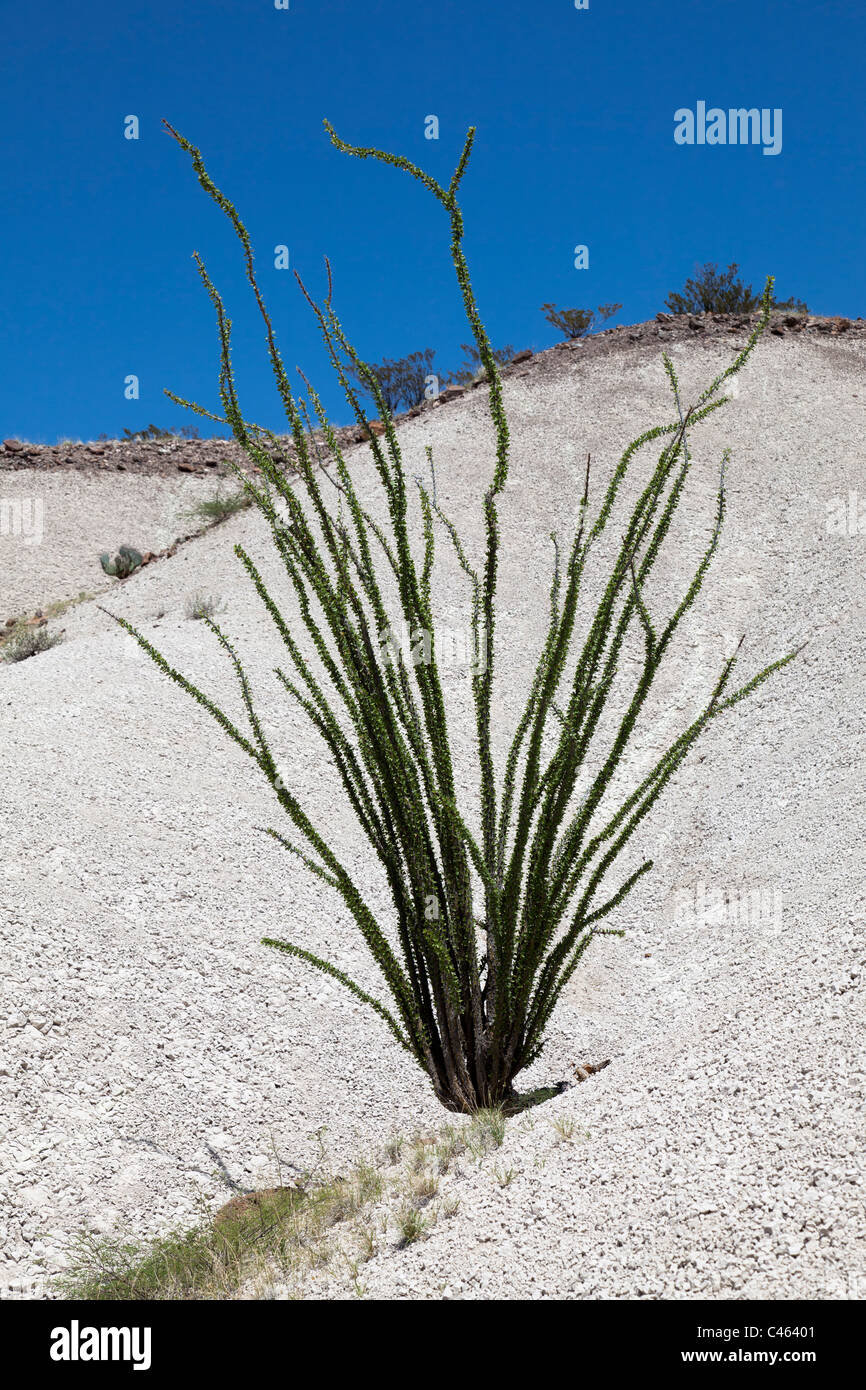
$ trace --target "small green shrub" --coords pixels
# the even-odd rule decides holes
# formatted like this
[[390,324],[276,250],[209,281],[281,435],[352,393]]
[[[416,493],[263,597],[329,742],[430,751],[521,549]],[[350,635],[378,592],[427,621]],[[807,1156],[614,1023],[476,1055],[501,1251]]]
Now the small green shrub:
[[677,314],[699,314],[704,312],[723,313],[750,313],[758,307],[761,299],[753,294],[751,285],[746,285],[737,277],[738,267],[734,262],[721,272],[715,263],[706,263],[697,269],[694,278],[687,279],[683,291],[671,293],[665,301],[666,307],[670,312]]
[[540,307],[548,322],[570,340],[581,338],[586,336],[616,314],[622,307],[621,303],[601,305],[595,310],[574,308],[570,309],[558,309],[553,303],[546,303]]
[[112,561],[108,553],[101,554],[99,558],[103,569],[108,575],[122,579],[127,577],[143,564],[143,557],[140,552],[127,545],[121,545]]
[[[291,1299],[314,1291],[315,1271],[328,1266],[336,1278],[344,1267],[355,1281],[360,1266],[378,1254],[383,1235],[393,1230],[401,1249],[425,1237],[440,1217],[449,1218],[459,1209],[459,1199],[442,1191],[441,1178],[473,1141],[472,1155],[480,1163],[503,1141],[504,1116],[484,1116],[390,1145],[391,1153],[357,1161],[345,1176],[328,1175],[319,1162],[297,1176],[295,1185],[269,1188],[252,1193],[238,1192],[213,1215],[203,1214],[197,1223],[142,1243],[114,1235],[80,1230],[67,1250],[67,1269],[52,1280],[51,1294],[74,1300],[126,1301],[201,1300],[271,1297],[275,1284]],[[494,1166],[493,1174],[505,1187],[512,1179]],[[401,1149],[406,1149],[406,1162],[394,1167]]]
[[222,522],[252,505],[252,500],[243,489],[230,493],[223,493],[218,489],[213,497],[198,502],[184,514],[195,517],[209,526]]
[[416,1205],[420,1208],[426,1205],[437,1195],[439,1188],[439,1178],[435,1173],[423,1172],[414,1178],[411,1185],[412,1198]]
[[11,663],[20,662],[48,650],[62,641],[62,635],[58,633],[50,633],[44,625],[18,631],[2,648],[3,661]]

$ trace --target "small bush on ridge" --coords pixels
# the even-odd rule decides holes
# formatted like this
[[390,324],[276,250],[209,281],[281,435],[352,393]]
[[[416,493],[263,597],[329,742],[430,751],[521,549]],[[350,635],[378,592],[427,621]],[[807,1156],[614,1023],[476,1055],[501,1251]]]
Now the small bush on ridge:
[[548,322],[568,339],[575,339],[584,337],[616,314],[622,307],[621,303],[601,305],[594,311],[587,309],[559,309],[552,303],[546,303],[540,307]]
[[[432,365],[435,352],[432,348],[417,351],[399,359],[384,359],[380,364],[366,364],[366,370],[373,376],[388,410],[393,414],[402,408],[409,409],[424,401],[428,377],[434,373]],[[366,392],[366,380],[361,370],[354,365],[350,359],[347,365],[348,370]]]
[[[751,314],[761,306],[762,298],[752,293],[752,285],[746,285],[737,277],[738,265],[734,262],[721,272],[714,262],[696,268],[695,278],[687,279],[683,292],[671,294],[665,302],[668,310],[674,314],[729,313]],[[770,308],[802,314],[809,313],[805,302],[792,298],[782,302],[771,298]]]

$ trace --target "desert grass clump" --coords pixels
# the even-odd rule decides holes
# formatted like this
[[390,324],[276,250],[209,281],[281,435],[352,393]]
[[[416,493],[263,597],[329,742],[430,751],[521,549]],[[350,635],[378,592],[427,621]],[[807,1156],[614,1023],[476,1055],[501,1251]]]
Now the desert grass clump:
[[398,1234],[397,1249],[405,1249],[426,1237],[429,1233],[430,1217],[423,1214],[415,1203],[411,1202],[405,1204],[398,1216]]
[[411,1188],[413,1201],[420,1207],[427,1205],[437,1194],[439,1190],[439,1177],[434,1173],[426,1171],[414,1177]]
[[185,1230],[174,1231],[148,1245],[83,1231],[71,1242],[69,1270],[57,1280],[57,1293],[70,1299],[92,1301],[132,1301],[206,1299],[232,1296],[246,1278],[262,1247],[275,1259],[300,1250],[311,1222],[305,1193],[288,1188],[276,1191],[265,1202],[239,1205],[220,1220],[207,1220]]
[[[664,359],[674,399],[670,415],[629,443],[591,509],[589,460],[582,481],[578,520],[562,545],[554,535],[548,625],[502,769],[496,770],[491,731],[491,704],[496,672],[496,594],[501,542],[497,506],[509,475],[509,432],[497,359],[478,311],[463,247],[464,227],[458,196],[475,138],[471,129],[450,183],[442,185],[404,157],[346,144],[325,124],[338,150],[400,168],[427,189],[446,214],[457,285],[489,389],[487,402],[495,441],[492,475],[483,497],[484,551],[479,564],[425,482],[417,480],[419,540],[410,536],[409,490],[396,426],[376,376],[348,340],[333,306],[332,283],[319,304],[300,281],[347,402],[366,433],[387,521],[375,521],[360,500],[348,465],[315,388],[302,376],[329,457],[322,469],[305,405],[293,393],[256,277],[250,238],[234,206],[212,181],[198,148],[167,126],[191,159],[200,184],[230,220],[241,243],[248,279],[265,327],[269,359],[295,446],[291,468],[275,433],[245,420],[238,398],[230,351],[231,321],[200,257],[197,268],[215,309],[221,346],[220,393],[223,417],[167,392],[172,400],[229,427],[260,475],[236,473],[266,522],[297,610],[288,617],[243,545],[234,549],[275,627],[289,667],[276,677],[321,738],[391,893],[391,913],[377,918],[327,830],[316,825],[280,773],[241,659],[223,630],[204,618],[237,674],[245,728],[167,661],[145,636],[118,619],[166,674],[208,711],[269,782],[291,828],[267,833],[339,896],[381,974],[387,997],[372,994],[338,965],[292,940],[265,938],[263,943],[327,974],[373,1010],[430,1081],[442,1105],[459,1112],[494,1111],[503,1125],[503,1109],[515,1105],[514,1079],[540,1056],[556,1002],[596,937],[621,933],[614,915],[653,863],[647,860],[612,884],[608,878],[621,853],[711,722],[745,699],[796,654],[785,655],[734,688],[739,648],[711,678],[701,709],[641,779],[609,805],[627,746],[681,621],[695,603],[720,539],[725,512],[725,469],[722,463],[714,521],[702,557],[668,612],[654,612],[648,585],[689,479],[694,429],[728,400],[720,388],[746,364],[769,317],[773,280],[767,282],[760,320],[748,343],[692,404],[684,408],[673,363]],[[474,653],[472,688],[481,811],[476,825],[464,800],[465,771],[457,775],[437,656],[432,582],[439,526],[466,575]],[[584,582],[636,454],[656,443],[661,448],[604,568],[600,597],[579,628]],[[408,630],[428,637],[426,659],[411,663],[386,640],[395,611]],[[632,633],[643,655],[623,697],[613,682]],[[353,382],[356,375],[376,404],[383,433],[371,431]]]
[[219,489],[212,497],[200,500],[184,514],[198,519],[208,527],[217,525],[252,505],[252,499],[242,487],[234,492],[224,492]]
[[506,1119],[504,1107],[500,1106],[479,1108],[474,1114],[465,1136],[467,1149],[478,1162],[503,1144],[505,1135]]
[[569,1116],[557,1116],[551,1122],[560,1142],[569,1142],[574,1136],[576,1127],[576,1123],[573,1117]]
[[384,1147],[384,1157],[386,1162],[392,1166],[396,1165],[400,1160],[405,1142],[403,1136],[396,1136],[388,1139]]
[[[405,1248],[427,1237],[440,1219],[453,1217],[461,1205],[453,1184],[462,1178],[455,1159],[467,1152],[479,1168],[503,1140],[505,1117],[498,1112],[474,1117],[406,1138],[399,1167],[389,1162],[387,1153],[357,1161],[343,1177],[320,1170],[320,1162],[298,1176],[296,1184],[237,1193],[214,1214],[203,1213],[198,1223],[142,1243],[112,1234],[80,1231],[67,1250],[67,1269],[52,1281],[52,1292],[65,1299],[111,1301],[189,1301],[245,1298],[302,1297],[327,1285],[336,1290],[347,1274],[352,1285],[359,1281],[361,1267],[382,1251]],[[507,1188],[520,1171],[492,1165],[493,1178]]]
[[224,605],[222,599],[218,596],[201,591],[197,591],[187,598],[184,609],[187,619],[192,620],[212,619],[221,609]]

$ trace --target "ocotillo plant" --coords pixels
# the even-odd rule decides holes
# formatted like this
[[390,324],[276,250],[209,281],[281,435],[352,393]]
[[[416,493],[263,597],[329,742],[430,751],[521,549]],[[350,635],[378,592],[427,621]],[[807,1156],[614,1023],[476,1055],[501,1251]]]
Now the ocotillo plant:
[[[664,621],[651,615],[646,586],[680,501],[690,467],[689,432],[727,399],[719,389],[747,360],[768,317],[773,281],[768,281],[761,320],[746,346],[688,410],[682,410],[674,366],[666,359],[677,418],[648,429],[628,445],[611,477],[594,520],[589,517],[589,464],[575,533],[552,574],[549,625],[499,779],[491,742],[491,702],[495,672],[495,601],[500,544],[497,502],[509,473],[509,433],[498,365],[478,311],[463,248],[463,221],[457,197],[475,137],[472,129],[447,188],[403,157],[345,144],[325,122],[336,148],[404,170],[431,192],[449,217],[452,257],[465,311],[487,376],[495,445],[491,482],[484,496],[485,554],[478,571],[432,489],[418,481],[421,528],[417,555],[409,535],[407,485],[397,432],[373,371],[348,342],[332,304],[332,282],[321,305],[301,287],[315,313],[332,366],[360,426],[367,423],[349,374],[357,374],[376,403],[385,432],[369,442],[389,521],[377,523],[364,506],[316,391],[305,382],[327,444],[329,462],[321,467],[305,408],[292,393],[254,271],[251,241],[235,209],[209,177],[198,148],[167,126],[190,157],[201,184],[231,221],[243,247],[247,276],[265,324],[269,357],[298,456],[289,471],[275,435],[243,419],[230,358],[230,320],[200,258],[197,267],[215,308],[221,344],[220,392],[225,420],[262,477],[238,476],[263,515],[297,601],[297,618],[289,622],[244,546],[235,549],[286,650],[292,674],[275,673],[324,741],[364,834],[386,875],[394,910],[387,921],[377,919],[328,837],[316,827],[278,770],[242,662],[217,623],[206,621],[234,666],[249,727],[245,732],[124,621],[123,625],[168,676],[205,707],[264,774],[298,835],[267,832],[340,896],[384,978],[388,999],[375,998],[337,966],[293,942],[265,938],[265,943],[325,972],[374,1009],[430,1079],[442,1104],[460,1112],[509,1102],[516,1076],[539,1056],[556,1002],[595,936],[618,932],[610,917],[652,864],[647,860],[615,888],[604,887],[608,870],[710,722],[747,696],[796,653],[774,662],[737,689],[729,690],[736,653],[711,682],[702,710],[611,814],[596,817],[678,625],[696,600],[718,542],[725,510],[723,466],[713,534],[685,592]],[[425,662],[408,663],[381,639],[389,629],[384,574],[410,632],[436,633],[431,583],[439,522],[470,582],[475,660],[472,678],[480,785],[480,827],[473,828],[462,806],[434,643]],[[575,643],[578,600],[590,550],[608,523],[619,489],[638,450],[658,439],[665,441],[648,483],[640,493],[584,639]],[[633,628],[643,640],[643,665],[578,806],[573,792],[602,728],[626,634]],[[167,392],[172,399],[215,421],[222,418]]]

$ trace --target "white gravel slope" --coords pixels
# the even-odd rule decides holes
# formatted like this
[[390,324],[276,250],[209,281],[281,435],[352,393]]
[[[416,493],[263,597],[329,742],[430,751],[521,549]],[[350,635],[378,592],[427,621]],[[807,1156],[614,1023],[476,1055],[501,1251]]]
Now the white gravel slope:
[[159,551],[170,545],[176,537],[200,528],[201,523],[186,516],[196,502],[213,496],[221,480],[211,477],[178,477],[55,470],[21,469],[0,472],[0,503],[21,507],[21,520],[11,514],[0,532],[0,622],[84,593],[94,594],[105,588],[107,580],[99,561],[100,553],[115,554],[120,544],[129,544],[142,552]]
[[[863,485],[861,348],[769,338],[739,383],[737,399],[694,432],[695,466],[677,530],[650,596],[659,615],[685,588],[708,536],[722,447],[733,446],[725,539],[661,694],[682,710],[672,721],[661,699],[634,767],[697,705],[731,640],[746,630],[743,676],[809,637],[800,659],[708,732],[612,883],[649,853],[656,865],[619,914],[628,937],[597,942],[556,1017],[546,1055],[522,1081],[527,1087],[564,1078],[577,1061],[613,1059],[603,1072],[510,1125],[500,1163],[517,1171],[506,1188],[486,1169],[459,1183],[460,1211],[409,1251],[384,1251],[364,1268],[368,1294],[380,1297],[849,1297],[863,1294],[863,893],[861,878],[863,808],[864,536],[829,533],[826,504]],[[391,1134],[445,1119],[424,1082],[373,1015],[319,975],[256,944],[262,935],[284,935],[333,958],[375,989],[376,981],[340,904],[252,827],[277,823],[267,788],[209,718],[165,679],[93,603],[65,614],[66,642],[32,661],[0,669],[4,749],[0,1052],[2,1245],[6,1291],[33,1296],[79,1225],[152,1234],[226,1199],[226,1180],[250,1187],[313,1161],[323,1139],[338,1168]],[[498,635],[497,744],[505,743],[544,629],[553,527],[567,533],[587,449],[594,455],[595,497],[628,439],[671,413],[659,356],[638,347],[587,363],[553,352],[506,385],[514,443],[512,477],[501,510],[504,550]],[[281,655],[231,548],[240,537],[279,586],[261,523],[247,513],[117,588],[112,607],[152,630],[166,656],[236,711],[239,701],[225,660],[205,628],[182,618],[184,597],[198,586],[225,596],[224,626],[243,654],[279,749],[314,818],[337,836],[377,906],[386,901],[315,740],[268,674]],[[403,426],[408,474],[424,469],[424,444],[434,444],[441,503],[481,554],[480,498],[491,472],[491,431],[480,392]],[[688,400],[727,359],[716,343],[676,352]],[[465,588],[442,542],[444,626],[465,633]],[[688,897],[702,883],[730,900],[716,924],[696,919]],[[455,741],[470,808],[476,784],[467,719]],[[455,662],[448,693],[455,714],[467,715],[465,671]],[[549,1120],[574,1117],[574,1138],[563,1143]]]

